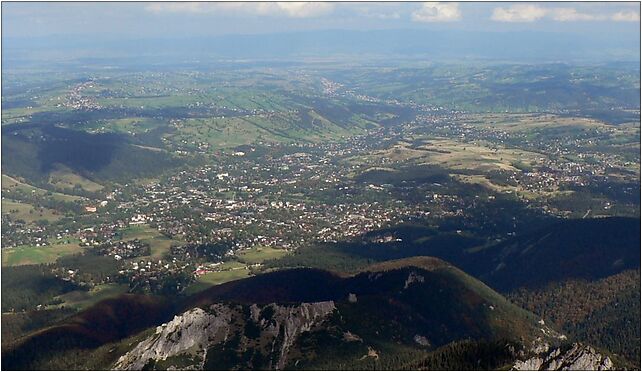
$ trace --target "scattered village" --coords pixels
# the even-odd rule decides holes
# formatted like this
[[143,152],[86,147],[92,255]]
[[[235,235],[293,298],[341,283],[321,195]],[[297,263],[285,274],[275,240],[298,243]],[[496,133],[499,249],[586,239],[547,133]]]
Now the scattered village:
[[[468,123],[466,113],[414,105],[422,113],[407,123],[393,127],[372,129],[368,134],[318,144],[293,142],[286,146],[263,142],[226,152],[217,152],[211,165],[181,170],[150,182],[125,184],[111,188],[98,200],[87,199],[80,204],[79,218],[68,222],[62,230],[58,224],[29,224],[2,216],[3,248],[57,244],[77,244],[87,252],[112,259],[120,266],[119,275],[107,280],[128,283],[132,291],[181,291],[200,275],[219,270],[222,263],[234,258],[237,253],[257,247],[269,247],[289,252],[310,244],[349,241],[376,230],[411,221],[459,218],[462,230],[480,222],[478,214],[499,198],[515,198],[534,210],[564,217],[570,212],[551,205],[546,196],[561,190],[604,184],[611,173],[631,166],[630,162],[620,156],[593,151],[581,137],[532,138],[525,135],[483,128]],[[482,177],[491,178],[502,186],[481,192],[462,193],[439,182],[418,182],[411,177],[403,181],[405,169],[416,165],[399,154],[399,159],[387,156],[368,158],[368,154],[393,148],[397,151],[418,151],[419,147],[398,144],[409,143],[408,138],[457,138],[462,146],[483,144],[496,149],[519,145],[523,149],[541,153],[536,165],[525,169],[496,169]],[[91,81],[78,85],[70,94],[71,107],[90,107],[95,103],[82,101],[79,92],[92,86]],[[361,97],[328,80],[322,80],[327,95],[347,94],[368,101],[369,97]],[[147,240],[123,236],[123,231],[138,228],[154,231],[154,237]],[[400,174],[399,179],[371,179],[364,175],[381,170],[392,169]],[[160,257],[153,256],[150,241],[158,237],[168,241]],[[60,274],[70,281],[78,279],[77,269],[68,268]],[[609,133],[588,133],[592,141],[608,140]],[[470,177],[460,171],[446,176],[452,182]],[[394,242],[398,237],[388,235],[377,238],[377,242]],[[614,205],[606,199],[600,208],[607,212]],[[204,153],[209,150],[205,142],[197,146]],[[493,225],[493,220],[481,218],[482,224]],[[569,161],[567,154],[575,154],[578,161]],[[640,191],[630,188],[622,191],[631,194]],[[512,231],[499,233],[510,236]]]

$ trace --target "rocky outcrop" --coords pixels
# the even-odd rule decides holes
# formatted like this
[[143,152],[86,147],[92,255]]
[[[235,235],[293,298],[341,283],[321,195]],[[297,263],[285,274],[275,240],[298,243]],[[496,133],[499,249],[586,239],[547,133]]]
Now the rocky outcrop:
[[416,334],[413,339],[415,343],[419,344],[419,345],[427,347],[427,346],[431,346],[429,341],[426,337]]
[[133,349],[117,361],[115,368],[121,370],[140,370],[151,360],[156,361],[165,360],[169,357],[184,354],[191,354],[196,360],[203,362],[208,348],[212,344],[223,341],[227,338],[230,331],[232,312],[230,308],[224,305],[212,305],[209,312],[199,308],[195,308],[180,315],[175,316],[173,320],[156,328],[155,334],[142,341]]
[[546,346],[545,350],[538,350],[540,353],[528,359],[517,361],[513,366],[513,370],[568,370],[593,370],[606,371],[615,369],[610,358],[599,353],[592,347],[584,345],[578,343],[574,343],[568,347],[558,347],[550,349]]
[[423,283],[425,279],[422,275],[417,274],[415,271],[410,271],[409,275],[404,284],[404,289],[408,289],[408,287],[414,283]]
[[287,354],[297,337],[303,332],[310,331],[312,327],[320,320],[324,318],[335,309],[334,302],[329,301],[310,304],[305,302],[299,306],[293,307],[286,307],[274,305],[275,309],[275,321],[269,331],[276,338],[283,329],[283,336],[280,356],[276,365],[276,369],[283,369],[287,360]]
[[[334,302],[327,301],[289,306],[272,304],[261,307],[256,305],[249,306],[221,304],[214,304],[207,309],[195,308],[177,316],[171,321],[156,328],[155,333],[142,341],[117,361],[114,368],[120,370],[141,370],[144,366],[154,365],[163,369],[203,369],[209,349],[217,345],[222,345],[232,338],[238,339],[238,351],[246,349],[250,344],[257,345],[256,340],[262,340],[257,344],[266,345],[264,350],[258,350],[269,358],[268,365],[253,366],[257,369],[283,369],[287,362],[290,349],[300,335],[322,322],[335,308]],[[180,366],[173,364],[173,360],[180,360]]]

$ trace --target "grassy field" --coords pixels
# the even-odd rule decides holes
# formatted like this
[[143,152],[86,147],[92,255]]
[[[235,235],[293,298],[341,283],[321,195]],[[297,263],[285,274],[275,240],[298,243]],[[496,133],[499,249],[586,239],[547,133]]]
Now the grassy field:
[[2,249],[2,266],[15,266],[33,264],[51,263],[56,261],[57,258],[64,256],[82,252],[83,248],[79,246],[77,241],[69,241],[69,243],[56,243],[46,246],[20,246],[13,248],[6,248]]
[[182,95],[176,94],[178,95],[172,95],[149,97],[118,97],[98,98],[98,102],[102,105],[109,106],[122,106],[130,108],[138,108],[157,109],[171,107],[184,107],[196,103],[199,97],[195,96]]
[[29,120],[31,116],[38,113],[47,112],[61,112],[65,110],[51,106],[40,106],[38,107],[22,107],[7,109],[2,109],[2,125],[15,124],[25,122]]
[[370,164],[368,163],[380,164],[382,159],[387,159],[394,163],[408,163],[437,165],[447,169],[466,170],[473,170],[483,172],[497,170],[520,171],[515,165],[531,167],[541,162],[542,155],[534,152],[511,148],[497,148],[481,143],[469,143],[443,138],[424,139],[420,146],[412,147],[406,142],[401,142],[385,150],[377,151],[370,155],[351,159],[352,163]]
[[72,189],[75,185],[79,185],[83,189],[90,192],[94,192],[103,189],[103,186],[86,178],[72,172],[69,168],[63,167],[58,167],[60,168],[51,172],[49,178],[49,183],[54,186],[58,188],[67,189]]
[[98,302],[107,299],[116,297],[127,292],[129,288],[127,285],[110,283],[96,286],[89,291],[83,291],[79,290],[66,293],[55,298],[63,301],[62,303],[50,306],[49,308],[70,307],[81,310],[93,305]]
[[446,168],[461,169],[471,169],[484,171],[493,170],[505,170],[516,171],[518,170],[513,164],[517,162],[528,164],[530,166],[537,164],[540,155],[536,153],[516,149],[504,148],[491,148],[487,146],[464,143],[448,140],[442,140],[433,142],[421,147],[429,151],[434,150],[444,151],[440,153],[434,153],[429,156],[428,162],[432,164],[437,164]]
[[61,218],[61,215],[51,209],[34,207],[33,205],[26,203],[8,200],[2,200],[1,203],[2,215],[8,215],[15,220],[21,219],[28,223],[32,223],[39,220],[46,220],[50,222],[55,221]]
[[266,247],[258,246],[248,250],[244,250],[237,254],[238,260],[243,263],[252,264],[261,263],[267,260],[280,258],[287,254],[288,252],[282,249],[278,249],[270,247]]
[[251,249],[242,251],[237,254],[237,260],[228,261],[216,267],[216,271],[205,274],[201,276],[187,289],[187,293],[190,294],[204,290],[214,285],[218,285],[227,282],[247,278],[250,274],[248,265],[258,264],[268,260],[282,257],[288,253],[286,250],[269,247],[258,246]]
[[359,133],[368,122],[358,117],[347,119],[347,126],[343,127],[327,119],[313,110],[300,112],[289,112],[274,114],[263,114],[239,117],[196,119],[189,119],[184,121],[176,126],[176,132],[168,137],[173,143],[191,146],[195,146],[201,143],[206,143],[213,149],[228,148],[259,141],[270,142],[315,141],[342,138]]
[[209,273],[202,275],[193,283],[187,288],[187,294],[191,294],[199,292],[212,286],[221,284],[227,282],[246,278],[250,276],[250,272],[246,265],[237,261],[228,261],[217,267],[218,271]]
[[515,192],[519,190],[519,188],[514,186],[500,185],[494,183],[486,177],[482,175],[464,175],[456,174],[451,176],[457,180],[464,183],[477,184],[483,186],[496,192],[505,192],[509,191],[511,192]]
[[551,191],[539,190],[536,192],[528,190],[521,185],[517,186],[505,185],[501,185],[494,183],[485,176],[481,175],[472,175],[450,174],[453,178],[463,183],[476,184],[480,185],[488,189],[501,193],[514,193],[525,199],[534,200],[540,198],[554,198],[567,196],[573,194],[573,191],[562,191],[556,188],[555,190]]
[[166,92],[156,95],[151,95],[146,92],[139,91],[140,83],[130,87],[131,81],[117,80],[107,84],[119,89],[122,93],[122,97],[100,97],[96,100],[102,105],[114,107],[121,107],[155,109],[179,107],[198,106],[206,102],[208,107],[227,108],[246,110],[262,109],[266,110],[285,111],[292,108],[292,104],[288,102],[288,98],[277,93],[264,91],[253,86],[257,81],[251,81],[241,82],[239,78],[234,80],[235,86],[221,87],[211,83],[220,77],[218,76],[205,80],[198,78],[172,76],[170,81],[153,81],[149,80],[145,82],[145,89],[158,88],[162,90],[167,83],[171,84],[174,88],[178,87],[179,91],[170,93]]
[[164,257],[169,251],[172,244],[184,244],[181,241],[169,239],[163,235],[157,230],[147,225],[139,225],[135,226],[130,226],[122,231],[122,240],[125,241],[136,239],[138,239],[150,245],[151,253],[150,258],[159,259]]
[[103,121],[95,122],[89,124],[85,127],[87,131],[102,132],[110,132],[134,135],[141,134],[167,124],[163,121],[158,119],[141,117],[127,117],[125,118],[111,119]]
[[214,285],[221,284],[227,282],[244,278],[249,276],[249,270],[245,266],[241,266],[217,272],[208,273],[198,278],[201,283],[205,283],[209,285]]
[[[640,173],[639,161],[640,147],[640,122],[615,125],[611,125],[597,119],[578,117],[565,117],[549,114],[485,114],[483,115],[474,115],[462,120],[465,124],[473,126],[486,132],[493,132],[514,138],[513,142],[526,141],[544,143],[552,141],[572,142],[576,141],[578,148],[577,153],[585,153],[590,155],[584,158],[569,154],[563,155],[567,160],[579,163],[590,161],[594,156],[614,156],[620,160],[618,167],[624,170],[627,175],[632,172],[638,177]],[[619,176],[611,170],[611,176]]]
[[16,190],[21,191],[25,193],[33,193],[39,196],[44,196],[50,193],[51,194],[46,197],[50,197],[57,200],[71,202],[84,199],[82,197],[56,192],[50,192],[46,190],[27,184],[7,175],[2,174],[1,183],[2,189],[7,191]]
[[567,117],[562,117],[550,114],[483,114],[474,116],[462,122],[477,126],[486,130],[500,130],[510,132],[527,132],[535,130],[540,131],[556,128],[565,128],[573,130],[604,128],[612,127],[598,120],[589,118]]

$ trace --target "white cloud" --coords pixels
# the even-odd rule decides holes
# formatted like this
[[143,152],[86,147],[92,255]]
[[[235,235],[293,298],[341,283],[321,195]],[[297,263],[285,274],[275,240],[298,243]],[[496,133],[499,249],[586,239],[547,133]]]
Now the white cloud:
[[[411,20],[417,22],[445,22],[461,20],[462,16],[458,2],[424,2],[418,10],[405,9],[392,3],[365,3],[357,5],[353,3],[349,6],[337,6],[331,2],[284,2],[168,2],[146,3],[145,8],[148,12],[161,13],[214,14],[233,17],[254,16],[282,17],[291,18],[311,18],[324,16],[334,12],[335,8],[344,10],[360,17],[390,20],[403,18],[410,12]],[[600,8],[580,6],[576,7],[557,7],[532,3],[518,3],[494,8],[490,19],[500,22],[532,22],[540,20],[563,22],[609,21],[626,22],[640,22],[640,14],[635,10],[620,7],[620,11],[614,13],[606,11],[605,7]]]
[[334,9],[334,5],[330,3],[326,2],[277,2],[276,5],[279,9],[285,12],[288,16],[297,18],[301,18],[316,17],[328,14]]
[[360,16],[368,18],[373,18],[385,20],[386,19],[401,19],[401,13],[398,8],[397,4],[391,3],[376,3],[376,5],[369,5],[363,6],[361,3],[354,7],[355,13]]
[[461,19],[461,13],[459,9],[459,4],[455,3],[429,2],[424,2],[421,8],[412,13],[412,20],[418,22],[443,22],[456,21]]
[[162,3],[150,3],[144,8],[148,11],[155,13],[173,12],[194,13],[198,13],[204,11],[203,7],[204,3],[188,2],[166,2]]
[[623,22],[639,22],[640,20],[640,14],[634,11],[621,11],[612,15],[611,19],[614,21]]
[[514,5],[508,8],[499,7],[494,9],[491,19],[496,21],[505,22],[532,22],[542,18],[547,15],[547,10],[539,6],[527,4],[517,4],[519,5]]
[[387,19],[399,19],[401,18],[401,14],[398,12],[394,12],[390,13],[379,13],[371,14],[368,16],[384,20]]
[[605,18],[604,16],[578,12],[575,8],[554,8],[550,10],[552,19],[556,21],[560,21],[564,22],[569,21],[589,21],[602,20]]
[[603,13],[597,14],[580,12],[575,8],[560,8],[556,7],[546,8],[540,6],[529,4],[518,4],[507,8],[498,7],[494,9],[491,19],[502,22],[531,22],[542,19],[547,19],[562,22],[589,21],[603,21],[607,20],[620,21],[630,21],[628,22],[640,21],[640,14],[634,11],[621,11],[608,16]]
[[333,3],[323,2],[220,2],[216,3],[208,2],[162,2],[160,3],[150,3],[146,6],[146,10],[155,13],[179,13],[210,14],[214,13],[223,14],[248,15],[271,16],[284,16],[294,18],[307,18],[316,17],[328,14],[333,11],[334,7]]

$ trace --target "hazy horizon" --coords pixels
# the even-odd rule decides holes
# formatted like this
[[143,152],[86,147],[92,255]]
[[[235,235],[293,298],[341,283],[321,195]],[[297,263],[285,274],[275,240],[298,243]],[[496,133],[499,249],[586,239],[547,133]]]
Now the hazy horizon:
[[432,60],[482,59],[517,62],[555,62],[596,63],[639,60],[639,3],[321,3],[155,3],[3,3],[3,61],[38,63],[86,58],[102,59],[163,57],[166,63],[204,58],[234,58],[299,60],[310,57],[349,56],[424,58]]

